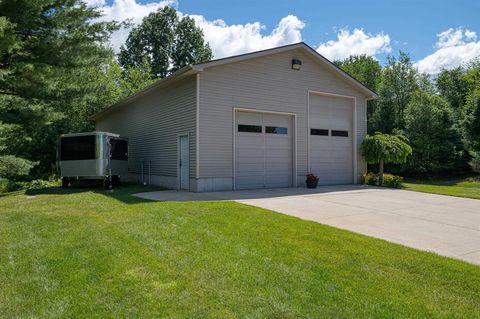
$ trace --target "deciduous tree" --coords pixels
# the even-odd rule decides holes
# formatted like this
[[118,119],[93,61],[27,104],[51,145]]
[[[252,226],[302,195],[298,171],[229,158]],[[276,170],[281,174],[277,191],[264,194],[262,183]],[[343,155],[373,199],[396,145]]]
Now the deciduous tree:
[[405,110],[405,131],[413,151],[404,168],[410,173],[419,173],[438,172],[452,169],[454,163],[456,150],[453,143],[452,114],[447,103],[443,98],[424,91],[417,91],[412,96]]
[[480,152],[480,89],[476,90],[468,95],[466,103],[462,109],[462,114],[460,124],[462,131],[464,141],[468,149],[475,152]]
[[203,62],[211,59],[212,55],[210,47],[205,43],[202,30],[196,26],[194,20],[188,17],[179,18],[175,9],[167,6],[152,13],[143,19],[142,23],[136,27],[132,29],[126,41],[125,45],[121,47],[119,58],[120,64],[126,69],[130,67],[141,67],[146,60],[150,65],[152,78],[162,78],[186,65]]
[[388,57],[386,66],[383,69],[381,82],[379,88],[379,93],[380,97],[376,111],[372,119],[372,124],[374,129],[386,133],[392,133],[394,129],[404,129],[405,123],[404,111],[408,104],[412,95],[419,87],[418,79],[419,75],[412,63],[407,53],[400,52],[398,59],[392,56]]
[[[372,90],[376,92],[378,91],[379,85],[381,80],[382,70],[380,63],[372,57],[364,55],[354,55],[344,60],[335,62],[336,65]],[[369,132],[373,131],[375,125],[371,122],[374,118],[372,115],[374,114],[378,104],[377,100],[369,100],[367,103],[367,118],[369,122],[368,128]]]
[[362,155],[369,164],[379,164],[380,185],[383,185],[384,164],[387,163],[401,164],[406,162],[408,156],[412,154],[412,148],[408,145],[408,140],[405,136],[400,134],[394,135],[390,135],[377,132],[373,135],[366,135],[361,145],[361,149]]
[[458,67],[450,70],[445,69],[441,71],[436,80],[436,86],[441,96],[445,98],[449,105],[453,110],[458,110],[464,105],[468,91],[467,83],[466,83],[464,75],[464,71],[462,67]]

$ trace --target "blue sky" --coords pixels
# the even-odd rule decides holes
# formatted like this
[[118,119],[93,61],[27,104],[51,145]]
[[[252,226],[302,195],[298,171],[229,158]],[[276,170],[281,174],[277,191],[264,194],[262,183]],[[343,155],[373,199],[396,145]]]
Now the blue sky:
[[[213,49],[216,58],[296,42],[302,40],[332,60],[346,57],[351,54],[363,53],[371,55],[384,62],[387,54],[398,54],[399,50],[408,52],[421,71],[434,74],[443,67],[450,68],[466,62],[476,56],[480,55],[480,1],[469,0],[443,1],[422,0],[416,1],[381,1],[377,0],[353,1],[309,1],[305,0],[287,1],[255,1],[251,0],[235,1],[200,0],[86,0],[92,5],[98,6],[105,12],[105,19],[118,19],[130,18],[138,24],[146,14],[165,5],[173,5],[181,14],[193,16],[202,28]],[[112,40],[112,46],[117,47],[125,40],[129,30],[122,30]]]
[[337,29],[346,27],[353,28],[363,28],[366,32],[375,34],[381,32],[389,34],[393,41],[392,46],[395,51],[404,50],[410,53],[415,60],[419,59],[433,52],[437,34],[450,28],[464,27],[473,31],[480,31],[480,1],[444,1],[440,0],[398,1],[379,0],[361,1],[309,1],[305,0],[289,1],[217,1],[209,0],[202,1],[188,0],[179,2],[178,9],[183,12],[204,15],[207,19],[212,20],[221,18],[230,24],[242,24],[255,21],[261,21],[267,28],[264,32],[269,33],[284,16],[291,14],[297,16],[307,24],[302,33],[304,41],[313,46],[335,38]]

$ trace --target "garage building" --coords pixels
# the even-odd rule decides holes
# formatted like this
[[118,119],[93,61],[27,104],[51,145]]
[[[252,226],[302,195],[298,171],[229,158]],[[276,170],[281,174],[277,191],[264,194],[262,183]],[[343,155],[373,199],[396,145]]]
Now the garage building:
[[305,186],[305,174],[310,173],[320,176],[319,185],[349,184],[358,182],[366,166],[359,149],[367,128],[366,108],[367,100],[377,98],[375,93],[341,70],[303,42],[295,44],[217,60],[185,67],[138,93],[93,116],[97,130],[116,133],[129,139],[129,180],[142,180],[175,189],[184,189],[198,192],[224,190]]

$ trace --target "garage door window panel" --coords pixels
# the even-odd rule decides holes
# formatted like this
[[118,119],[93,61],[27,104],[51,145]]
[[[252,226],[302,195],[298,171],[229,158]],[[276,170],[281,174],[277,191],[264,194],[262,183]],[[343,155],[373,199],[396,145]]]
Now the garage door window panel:
[[349,136],[349,132],[344,130],[332,130],[331,133],[332,136],[341,137],[347,137]]
[[313,128],[310,130],[310,134],[316,136],[328,136],[329,134],[329,130],[327,129],[317,129]]
[[269,134],[278,134],[287,135],[288,133],[288,128],[286,127],[268,126],[266,126],[266,133]]
[[262,133],[262,126],[256,125],[251,125],[239,124],[238,127],[238,132],[255,133]]

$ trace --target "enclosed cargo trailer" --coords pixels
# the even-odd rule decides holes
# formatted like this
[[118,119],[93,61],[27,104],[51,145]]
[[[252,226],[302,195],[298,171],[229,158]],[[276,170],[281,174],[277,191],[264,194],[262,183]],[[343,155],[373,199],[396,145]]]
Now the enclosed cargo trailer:
[[111,187],[119,183],[121,178],[127,176],[128,172],[128,140],[116,134],[105,132],[89,132],[87,133],[82,133],[64,134],[60,136],[58,158],[61,179],[62,178],[62,187],[68,187],[73,180],[103,180],[106,186]]

